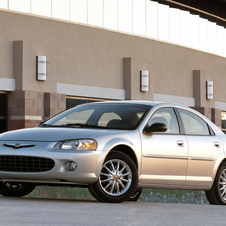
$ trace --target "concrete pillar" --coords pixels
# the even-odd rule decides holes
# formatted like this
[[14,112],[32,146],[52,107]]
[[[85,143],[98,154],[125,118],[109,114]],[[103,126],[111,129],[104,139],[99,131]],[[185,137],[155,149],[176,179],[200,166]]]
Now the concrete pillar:
[[44,120],[46,120],[55,115],[66,109],[66,95],[64,94],[53,93],[49,93],[45,92],[44,95]]
[[212,81],[214,80],[210,74],[205,71],[198,70],[194,70],[193,73],[193,93],[195,100],[195,107],[207,107],[214,108],[215,106],[215,101],[214,99],[210,100],[207,100],[206,97],[206,81]]
[[211,118],[212,116],[211,121],[217,125],[219,127],[221,127],[221,109],[217,109],[213,108],[211,110]]
[[24,128],[29,128],[37,126],[37,125],[41,120],[42,122],[42,93],[34,91],[13,91],[8,94],[8,130],[12,130]]
[[195,100],[195,105],[194,109],[198,111],[204,115],[219,127],[221,127],[221,110],[219,109],[215,109],[215,101],[214,99],[210,100],[207,100],[206,97],[206,81],[212,81],[214,80],[209,73],[199,70],[194,70],[193,73],[193,93]]
[[205,116],[210,120],[212,120],[212,117],[211,108],[207,107],[194,107],[192,108],[199,112]]
[[[151,64],[149,61],[141,59],[131,58],[123,58],[124,81],[125,95],[127,100],[146,100],[153,101],[154,99],[153,87],[152,80],[152,71]],[[145,70],[149,71],[149,91],[147,92],[141,92],[140,89],[140,72],[141,70]]]
[[16,90],[23,90],[23,58],[24,54],[23,45],[23,41],[14,41],[13,44],[13,59],[14,77],[16,82],[15,86]]

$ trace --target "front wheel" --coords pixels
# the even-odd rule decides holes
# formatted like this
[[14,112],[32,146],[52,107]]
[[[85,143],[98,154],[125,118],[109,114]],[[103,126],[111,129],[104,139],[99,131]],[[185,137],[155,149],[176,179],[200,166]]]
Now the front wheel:
[[129,156],[124,153],[117,151],[110,152],[101,168],[100,175],[98,179],[95,183],[88,186],[90,192],[98,201],[105,202],[117,203],[122,202],[127,200],[135,193],[138,181],[138,177],[137,168],[134,162]]
[[210,204],[219,205],[226,205],[226,162],[222,163],[218,170],[217,174],[211,189],[208,191],[206,191],[206,195],[207,199],[208,200]]
[[3,181],[1,182],[0,183],[0,193],[3,197],[4,196],[21,197],[27,195],[33,191],[36,186],[35,185],[35,184],[28,183],[12,182]]
[[129,201],[137,201],[140,197],[142,192],[142,188],[138,188],[140,189],[137,189],[133,195],[127,200]]

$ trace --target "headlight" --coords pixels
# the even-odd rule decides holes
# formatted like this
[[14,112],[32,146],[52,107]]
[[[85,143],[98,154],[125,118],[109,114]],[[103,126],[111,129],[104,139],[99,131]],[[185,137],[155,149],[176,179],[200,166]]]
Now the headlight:
[[88,150],[95,151],[97,147],[97,142],[95,140],[87,139],[83,139],[79,140],[75,140],[59,141],[54,147],[54,149],[71,150]]

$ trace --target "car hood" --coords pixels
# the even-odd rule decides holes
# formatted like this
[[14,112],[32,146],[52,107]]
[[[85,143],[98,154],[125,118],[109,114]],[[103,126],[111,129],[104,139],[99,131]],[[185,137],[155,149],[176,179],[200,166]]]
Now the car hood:
[[97,129],[77,128],[47,128],[37,127],[35,128],[27,129],[23,129],[12,131],[7,132],[2,134],[0,134],[0,141],[2,140],[7,141],[11,140],[22,141],[55,141],[73,139],[87,138],[91,138],[95,139],[97,136],[108,133],[113,133],[113,131],[101,129]]

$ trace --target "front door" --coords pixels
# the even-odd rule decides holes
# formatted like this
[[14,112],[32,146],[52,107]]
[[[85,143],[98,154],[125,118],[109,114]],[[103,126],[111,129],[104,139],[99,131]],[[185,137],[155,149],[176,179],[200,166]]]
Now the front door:
[[153,133],[149,135],[142,134],[142,166],[140,179],[140,183],[145,184],[155,184],[178,185],[184,185],[185,183],[186,174],[188,159],[188,148],[187,141],[185,135],[181,135],[179,127],[177,118],[173,108],[161,108],[154,113],[148,123],[150,125],[157,122],[163,123],[167,125],[167,131],[163,133]]

